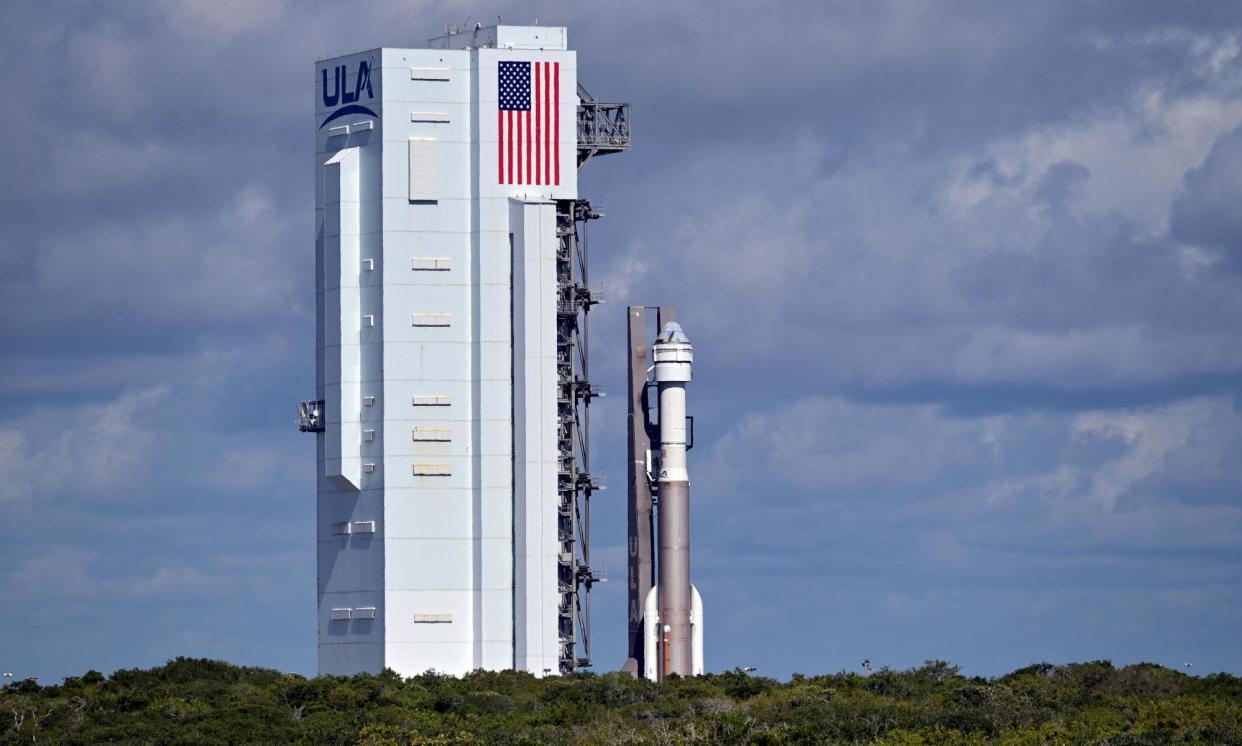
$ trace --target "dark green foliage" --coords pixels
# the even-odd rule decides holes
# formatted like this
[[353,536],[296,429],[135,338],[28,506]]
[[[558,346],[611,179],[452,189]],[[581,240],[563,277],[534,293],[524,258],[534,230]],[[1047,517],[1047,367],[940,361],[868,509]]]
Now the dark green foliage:
[[796,675],[787,684],[737,670],[657,685],[614,673],[538,679],[519,672],[477,672],[460,679],[428,672],[405,680],[389,670],[375,676],[306,678],[265,669],[239,667],[215,661],[180,658],[154,670],[119,670],[108,678],[93,670],[52,687],[19,681],[0,691],[0,742],[76,744],[359,744],[369,746],[456,746],[490,744],[873,744],[886,746],[932,744],[1031,746],[1038,744],[1242,744],[1242,679],[1226,674],[1195,677],[1147,663],[1117,669],[1107,661],[1068,665],[1036,664],[995,679],[967,678],[947,662],[931,661],[910,671],[879,670],[872,674]]

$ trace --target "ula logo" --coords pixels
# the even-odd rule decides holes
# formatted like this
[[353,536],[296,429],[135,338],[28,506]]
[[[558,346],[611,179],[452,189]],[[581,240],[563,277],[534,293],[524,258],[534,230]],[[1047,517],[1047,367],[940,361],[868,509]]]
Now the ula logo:
[[319,127],[321,129],[335,119],[352,114],[365,114],[373,117],[377,116],[372,110],[357,103],[360,99],[364,90],[368,99],[374,98],[370,77],[371,66],[365,59],[359,62],[352,93],[348,88],[348,65],[339,65],[334,67],[334,80],[331,94],[329,94],[328,68],[321,69],[321,81],[322,99],[324,106],[329,108],[342,104],[346,104],[330,114]]

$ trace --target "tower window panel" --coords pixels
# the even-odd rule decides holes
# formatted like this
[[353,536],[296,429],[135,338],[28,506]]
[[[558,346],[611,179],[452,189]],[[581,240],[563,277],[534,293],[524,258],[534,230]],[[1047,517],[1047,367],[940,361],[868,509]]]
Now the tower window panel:
[[418,442],[451,442],[451,428],[445,427],[414,427],[412,431],[413,441]]
[[433,395],[413,395],[412,400],[412,406],[451,406],[451,395],[447,394],[435,394]]
[[440,144],[438,140],[430,138],[410,138],[409,143],[409,202],[434,202],[439,199],[441,190],[440,183]]
[[413,464],[412,469],[413,476],[451,476],[451,466],[449,463],[437,462],[419,462]]
[[412,257],[412,271],[448,271],[450,268],[450,259],[446,257]]

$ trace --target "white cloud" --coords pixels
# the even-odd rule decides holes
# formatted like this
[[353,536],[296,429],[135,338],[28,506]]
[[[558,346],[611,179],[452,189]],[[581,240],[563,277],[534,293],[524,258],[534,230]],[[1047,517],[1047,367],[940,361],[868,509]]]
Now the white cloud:
[[150,470],[157,443],[155,435],[144,423],[165,398],[168,389],[156,387],[127,393],[106,404],[85,406],[76,410],[43,411],[19,422],[8,422],[0,432],[0,462],[6,466],[4,483],[0,488],[0,498],[43,501],[69,489],[90,495],[103,494],[139,484]]
[[[13,475],[26,468],[26,441],[25,434],[19,430],[0,430],[0,473],[7,475]],[[23,493],[21,484],[9,478],[0,480],[0,502],[20,497]]]
[[966,464],[988,459],[983,430],[990,420],[968,421],[945,417],[935,405],[866,406],[840,399],[814,397],[795,401],[776,409],[746,415],[712,448],[710,463],[702,468],[717,488],[738,476],[813,492],[852,493],[860,498],[875,493],[935,484],[942,476]]
[[9,575],[9,592],[29,596],[67,597],[79,600],[86,600],[96,597],[100,590],[99,583],[90,576],[90,568],[99,556],[96,552],[69,546],[59,546],[45,550],[43,554],[23,560]]
[[1116,507],[1117,500],[1138,482],[1166,468],[1165,459],[1176,450],[1187,445],[1194,430],[1215,416],[1222,409],[1229,411],[1228,401],[1200,399],[1177,403],[1154,411],[1094,411],[1077,415],[1073,425],[1073,436],[1076,441],[1094,438],[1119,438],[1125,445],[1124,455],[1100,466],[1091,477],[1090,488],[1085,497],[1111,510]]
[[[965,530],[1003,542],[1009,537],[1024,545],[1051,540],[1060,545],[1223,547],[1242,526],[1242,492],[1229,501],[1196,499],[1193,489],[1224,483],[1242,485],[1242,465],[1225,460],[1219,444],[1242,441],[1242,418],[1229,397],[1207,397],[1154,407],[1062,413],[1020,413],[971,418],[949,416],[937,405],[860,403],[837,398],[812,397],[744,416],[692,468],[699,502],[708,511],[757,509],[757,499],[765,506],[762,531],[779,542],[848,515],[883,533],[890,521],[904,525],[914,521],[931,533],[924,549],[938,561],[963,566],[974,542]],[[1145,483],[1175,475],[1176,459],[1212,474],[1207,483],[1185,485],[1190,492],[1155,503],[1141,495]]]
[[295,485],[311,494],[314,490],[314,472],[308,469],[309,459],[313,451],[313,442],[289,438],[274,444],[269,433],[265,431],[254,435],[239,434],[229,438],[205,439],[202,449],[212,455],[197,469],[188,470],[187,478],[212,488],[234,492],[260,490],[270,495],[289,485]]
[[[199,35],[215,36],[227,39],[246,32],[267,27],[276,22],[291,21],[289,4],[280,0],[178,0],[172,4],[176,20],[187,25],[187,30]],[[296,8],[293,13],[294,17],[304,9]]]
[[149,576],[130,579],[124,581],[130,593],[137,596],[148,596],[172,594],[179,594],[197,596],[228,594],[235,590],[233,579],[210,574],[197,569],[183,567],[179,568],[161,568]]
[[[799,377],[812,368],[830,391],[859,381],[881,390],[943,381],[965,386],[1020,386],[1066,391],[1147,387],[1242,369],[1242,342],[1217,322],[1242,312],[1242,296],[1233,277],[1188,269],[1186,255],[1167,234],[1168,215],[1187,171],[1198,165],[1219,136],[1242,124],[1242,98],[1149,88],[1131,95],[1123,105],[1021,130],[952,150],[927,148],[921,143],[867,144],[842,161],[822,132],[737,149],[735,144],[703,144],[662,187],[679,198],[653,216],[645,233],[662,238],[640,240],[604,269],[619,278],[659,257],[644,277],[644,296],[675,298],[694,336],[734,366],[770,363],[772,370]],[[1049,172],[1067,164],[1079,174],[1055,213],[1047,210]]]
[[[956,176],[947,186],[942,202],[960,215],[969,210],[994,208],[984,202],[987,198],[1029,200],[1041,177],[1055,163],[1067,161],[1083,164],[1090,172],[1078,211],[1101,213],[1115,211],[1152,232],[1166,229],[1170,207],[1180,188],[1185,172],[1201,162],[1217,138],[1242,124],[1242,100],[1205,95],[1180,95],[1158,87],[1148,87],[1136,93],[1128,106],[1083,120],[1046,127],[982,145],[979,151],[961,155],[954,166]],[[1010,177],[1003,186],[976,177],[975,165],[981,161],[993,162],[997,171]]]
[[[213,598],[221,596],[261,596],[274,592],[278,585],[264,575],[264,571],[289,564],[290,558],[279,554],[251,557],[217,556],[200,566],[171,565],[136,574],[111,571],[99,552],[72,546],[53,546],[22,560],[6,577],[0,588],[8,599],[50,598],[84,602],[100,601],[113,602],[119,599],[143,600],[169,596],[192,599]],[[299,554],[296,559],[304,563],[308,558]]]
[[[289,267],[287,260],[294,248],[281,244],[294,233],[292,216],[275,211],[271,194],[263,187],[244,183],[233,197],[223,201],[219,213],[145,217],[101,226],[88,221],[40,240],[30,266],[35,275],[30,281],[12,287],[2,305],[12,324],[28,329],[100,329],[100,333],[140,339],[176,331],[180,338],[194,341],[206,331],[243,325],[257,329],[295,313],[309,313],[311,300],[299,294],[305,274]],[[303,246],[313,247],[312,237],[306,236]]]

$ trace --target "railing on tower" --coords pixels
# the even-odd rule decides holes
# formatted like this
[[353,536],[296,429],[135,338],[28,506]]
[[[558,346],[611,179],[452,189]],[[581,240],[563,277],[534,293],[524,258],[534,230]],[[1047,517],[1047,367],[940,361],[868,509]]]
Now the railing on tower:
[[630,119],[630,107],[628,103],[605,103],[597,101],[580,83],[577,88],[580,102],[577,111],[578,166],[579,172],[593,156],[626,151],[631,148]]

